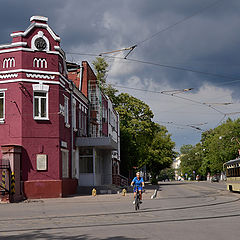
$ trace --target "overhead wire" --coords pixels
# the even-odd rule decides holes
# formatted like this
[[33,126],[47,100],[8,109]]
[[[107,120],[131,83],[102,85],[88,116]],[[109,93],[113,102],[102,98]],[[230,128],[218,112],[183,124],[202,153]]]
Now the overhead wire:
[[[133,62],[138,63],[156,66],[156,67],[160,67],[172,69],[182,71],[195,73],[204,75],[226,79],[232,80],[234,81],[228,82],[230,81],[226,82],[219,83],[222,85],[235,82],[240,82],[240,77],[231,76],[227,75],[217,74],[214,73],[197,70],[192,69],[190,68],[178,66],[169,65],[165,64],[157,63],[149,61],[141,60],[137,59],[120,57],[114,56],[103,56],[106,58],[122,60],[129,61]],[[98,57],[96,56],[100,56],[96,54],[86,53],[66,52],[67,54],[71,54],[91,56]]]
[[213,7],[223,1],[226,1],[224,0],[219,0],[215,1],[202,8],[198,11],[197,11],[190,15],[170,25],[164,28],[148,37],[143,40],[136,43],[136,45],[139,45],[154,38],[161,33],[162,33],[182,23],[207,10]]

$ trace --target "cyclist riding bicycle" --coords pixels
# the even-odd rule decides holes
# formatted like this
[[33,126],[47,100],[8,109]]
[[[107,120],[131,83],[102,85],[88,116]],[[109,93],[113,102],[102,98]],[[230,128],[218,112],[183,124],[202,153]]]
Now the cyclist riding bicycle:
[[137,171],[136,176],[131,183],[131,186],[135,185],[134,186],[134,199],[133,204],[135,204],[135,199],[137,191],[138,188],[140,199],[140,203],[142,203],[142,190],[144,186],[144,181],[142,177],[140,177],[140,173],[138,172]]

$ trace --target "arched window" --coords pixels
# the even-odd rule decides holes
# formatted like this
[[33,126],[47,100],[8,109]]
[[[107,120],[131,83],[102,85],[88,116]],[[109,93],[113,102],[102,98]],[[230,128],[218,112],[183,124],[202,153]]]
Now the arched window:
[[11,58],[5,58],[3,62],[3,68],[11,68],[16,66],[15,60],[12,56]]
[[33,67],[42,68],[47,68],[47,63],[46,59],[38,58],[34,58],[33,63]]

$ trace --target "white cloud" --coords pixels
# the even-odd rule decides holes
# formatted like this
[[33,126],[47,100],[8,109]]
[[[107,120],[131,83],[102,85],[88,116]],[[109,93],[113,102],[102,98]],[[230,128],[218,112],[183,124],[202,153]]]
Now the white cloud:
[[[191,125],[198,126],[204,130],[216,127],[220,120],[222,119],[223,115],[206,106],[170,96],[166,96],[159,93],[154,93],[134,90],[132,89],[120,89],[121,91],[126,92],[144,101],[150,106],[155,116],[154,121],[167,126],[175,141],[177,141],[177,147],[179,148],[181,144],[195,143],[200,140],[201,132],[186,125]],[[217,87],[206,83],[196,91],[183,93],[175,96],[180,96],[204,103],[212,103],[212,106],[225,113],[235,112],[239,112],[240,101],[236,102],[232,97],[232,91],[221,87]],[[156,84],[152,79],[146,79],[142,80],[136,76],[132,76],[126,84],[125,87],[144,89],[155,91],[169,90],[172,88],[167,83],[160,85]],[[215,103],[225,103],[228,102],[236,103],[228,106],[215,105]],[[233,118],[240,116],[240,114],[236,115],[232,115]],[[165,124],[168,122],[172,122],[176,124]],[[225,119],[226,121],[227,115]],[[202,124],[204,125],[197,125]]]

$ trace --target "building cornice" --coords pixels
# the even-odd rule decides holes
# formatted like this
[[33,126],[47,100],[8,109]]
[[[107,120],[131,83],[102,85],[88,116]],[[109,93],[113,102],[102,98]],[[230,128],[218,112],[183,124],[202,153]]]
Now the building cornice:
[[56,41],[60,42],[60,37],[55,34],[53,30],[48,26],[50,25],[43,23],[39,23],[35,22],[33,23],[23,32],[18,32],[10,34],[11,37],[26,37],[31,30],[35,27],[43,28],[47,29],[47,30],[53,38]]
[[43,16],[32,16],[30,19],[31,23],[33,21],[42,21],[47,22],[48,20],[48,18]]
[[21,72],[32,73],[47,74],[51,74],[60,75],[60,73],[59,72],[45,71],[40,70],[24,69],[16,69],[16,70],[0,71],[0,74],[4,74],[17,73]]
[[[25,48],[21,47],[19,48],[15,48],[3,50],[0,50],[0,54],[5,53],[20,51],[36,52],[36,50],[29,48]],[[59,51],[45,51],[45,53],[49,54],[53,54],[58,55],[62,57],[62,59],[65,59],[65,55],[64,55]],[[12,47],[11,45],[8,46]]]
[[0,81],[0,84],[12,83],[19,82],[29,82],[40,83],[40,82],[44,84],[44,83],[47,84],[62,85],[59,81],[44,80],[30,79],[13,79],[9,80],[6,80]]
[[23,47],[27,46],[27,42],[13,42],[15,43],[8,44],[0,45],[0,49],[9,48],[18,47],[22,46]]

